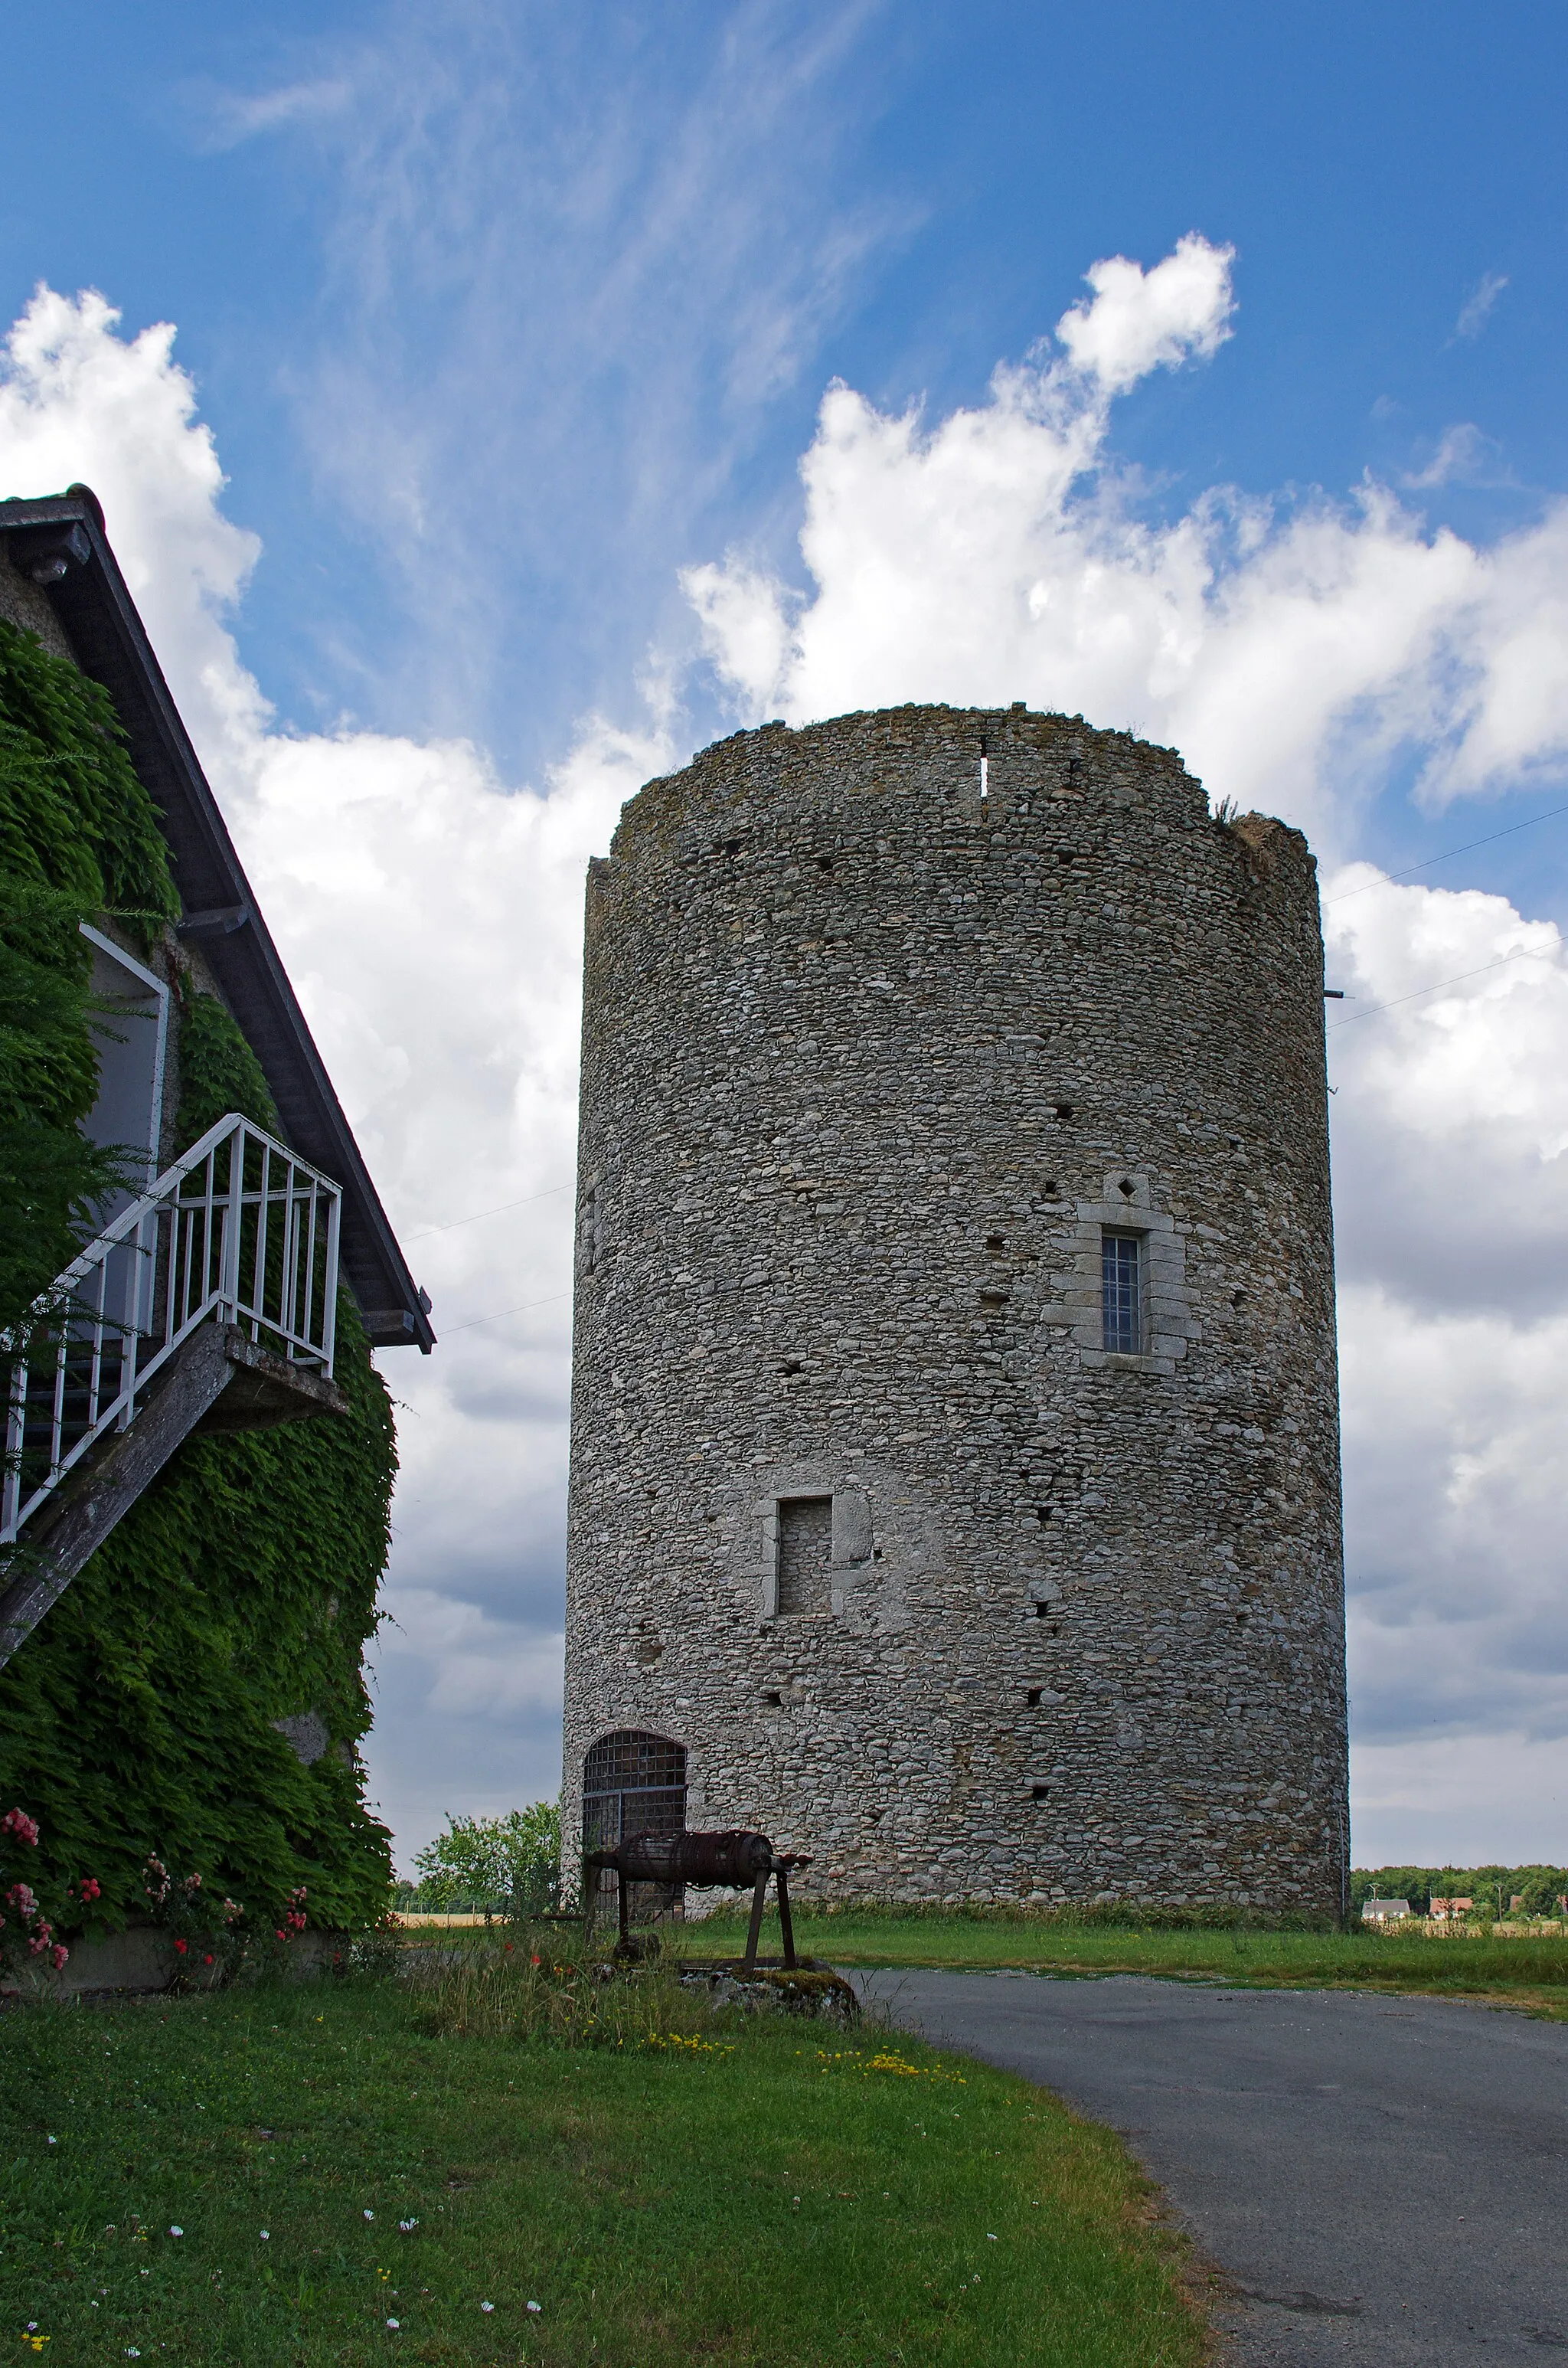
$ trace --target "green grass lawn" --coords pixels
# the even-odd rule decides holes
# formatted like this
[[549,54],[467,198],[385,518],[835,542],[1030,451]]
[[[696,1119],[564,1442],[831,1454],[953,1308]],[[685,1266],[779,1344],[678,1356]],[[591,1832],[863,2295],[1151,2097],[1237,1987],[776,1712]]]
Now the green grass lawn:
[[64,2368],[137,2358],[178,2368],[302,2368],[386,2360],[662,2368],[664,2363],[1059,2363],[1067,2368],[1198,2368],[1207,2354],[1202,2316],[1187,2298],[1181,2247],[1155,2223],[1147,2188],[1111,2135],[1078,2121],[1025,2082],[870,2029],[846,2035],[775,2017],[653,2048],[564,2047],[521,2038],[437,2036],[402,1985],[385,1979],[240,1989],[187,1999],[19,2008],[0,2014],[0,2337],[10,2355]]
[[[846,1910],[814,1916],[802,1907],[794,1915],[797,1947],[804,1953],[846,1967],[1037,1968],[1042,1972],[1083,1975],[1132,1973],[1253,1986],[1375,1988],[1506,1998],[1539,2012],[1568,2014],[1568,1938],[1437,1938],[1423,1934],[1140,1929],[1035,1918]],[[744,1921],[729,1916],[687,1926],[677,1945],[691,1954],[733,1952],[744,1944]],[[776,1917],[770,1913],[763,1930],[762,1950],[776,1954],[781,1943]]]

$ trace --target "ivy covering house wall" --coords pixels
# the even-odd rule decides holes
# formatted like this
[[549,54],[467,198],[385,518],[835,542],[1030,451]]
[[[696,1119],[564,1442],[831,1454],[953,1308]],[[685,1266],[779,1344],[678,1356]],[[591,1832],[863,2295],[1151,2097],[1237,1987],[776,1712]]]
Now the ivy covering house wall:
[[[396,1453],[392,1406],[349,1293],[340,1293],[335,1375],[350,1414],[186,1443],[0,1675],[0,1806],[20,1805],[40,1824],[40,1887],[92,1874],[102,1884],[101,1920],[114,1928],[142,1912],[142,1867],[150,1851],[268,1922],[302,1883],[312,1922],[352,1928],[385,1911],[391,1873],[388,1835],[365,1807],[358,1744],[371,1720],[361,1660],[386,1555]],[[0,1233],[41,1210],[14,1286],[28,1299],[59,1270],[95,1182],[91,1170],[70,1163],[97,1087],[76,922],[109,909],[153,939],[177,908],[152,804],[128,761],[108,700],[74,668],[0,621],[0,1127],[14,1126],[20,1156],[0,1156]],[[278,1121],[258,1062],[226,1007],[176,972],[181,1145],[234,1109],[272,1130]],[[325,1727],[328,1747],[307,1767],[274,1723],[312,1711]]]
[[139,934],[160,929],[179,909],[152,803],[130,763],[107,694],[74,667],[45,652],[35,638],[0,620],[0,1328],[12,1323],[70,1258],[98,1201],[119,1178],[116,1158],[86,1142],[78,1129],[97,1096],[97,1065],[90,1030],[90,951],[78,925],[112,909]]

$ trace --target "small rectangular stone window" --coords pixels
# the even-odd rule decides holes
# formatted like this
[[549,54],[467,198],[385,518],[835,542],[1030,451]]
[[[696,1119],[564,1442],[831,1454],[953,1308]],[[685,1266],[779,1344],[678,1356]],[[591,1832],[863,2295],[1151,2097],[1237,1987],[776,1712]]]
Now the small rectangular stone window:
[[1113,1353],[1142,1355],[1144,1349],[1143,1299],[1144,1247],[1142,1235],[1102,1229],[1102,1316],[1104,1350]]
[[780,1614],[826,1612],[831,1609],[833,1528],[833,1498],[829,1496],[779,1499],[778,1506],[778,1610]]

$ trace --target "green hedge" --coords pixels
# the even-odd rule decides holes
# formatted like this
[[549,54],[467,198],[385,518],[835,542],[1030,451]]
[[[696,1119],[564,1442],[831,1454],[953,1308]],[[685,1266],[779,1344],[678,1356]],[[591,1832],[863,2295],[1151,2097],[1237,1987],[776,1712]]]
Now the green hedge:
[[[142,1914],[142,1865],[150,1851],[268,1922],[301,1882],[312,1923],[355,1927],[385,1912],[391,1882],[389,1836],[366,1809],[358,1743],[371,1721],[361,1661],[386,1556],[396,1451],[391,1402],[348,1293],[340,1295],[336,1374],[351,1416],[187,1443],[0,1675],[0,1809],[18,1804],[40,1822],[41,1841],[28,1877],[45,1896],[88,1874],[102,1884],[101,1921],[113,1929]],[[41,1027],[12,1027],[0,998],[0,1087],[8,1080],[18,1129],[48,1143],[65,1169],[97,1075],[71,1065],[74,1027],[86,1042],[86,984],[75,922],[110,906],[155,928],[176,907],[153,806],[130,767],[102,692],[34,641],[0,623],[0,912],[32,915],[0,938],[34,945],[36,964],[62,987],[44,1017],[56,1029],[59,1076],[32,1050]],[[222,1002],[187,991],[180,1010],[178,1135],[183,1147],[231,1109],[275,1128],[278,1117],[256,1056]],[[307,1769],[272,1722],[315,1710],[332,1736],[328,1750]],[[41,1199],[37,1177],[17,1161],[16,1180],[0,1175],[0,1233]],[[58,1189],[36,1232],[50,1252],[34,1291],[63,1264],[49,1229],[83,1199],[78,1172],[62,1204]]]

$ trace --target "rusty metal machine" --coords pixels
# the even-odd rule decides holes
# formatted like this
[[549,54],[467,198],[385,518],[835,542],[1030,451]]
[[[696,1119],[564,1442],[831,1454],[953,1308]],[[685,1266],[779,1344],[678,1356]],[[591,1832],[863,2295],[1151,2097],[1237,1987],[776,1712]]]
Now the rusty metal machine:
[[754,1970],[769,1877],[776,1880],[782,1934],[784,1969],[793,1971],[797,1966],[788,1889],[789,1871],[810,1864],[806,1858],[777,1851],[768,1837],[747,1829],[708,1832],[638,1833],[625,1837],[617,1846],[587,1853],[585,1868],[612,1870],[619,1876],[619,1948],[630,1948],[629,1910],[630,1884],[634,1882],[701,1887],[753,1888],[753,1901],[743,1969]]

